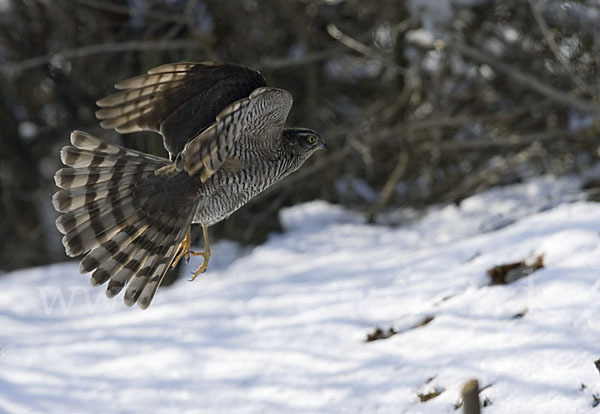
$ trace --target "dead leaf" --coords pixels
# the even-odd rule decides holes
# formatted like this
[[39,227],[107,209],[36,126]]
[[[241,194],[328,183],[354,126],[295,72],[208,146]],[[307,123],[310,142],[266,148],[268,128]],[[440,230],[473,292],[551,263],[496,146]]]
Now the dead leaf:
[[397,334],[421,327],[425,326],[434,320],[435,316],[427,315],[420,321],[416,323],[409,328],[404,330],[398,331],[392,327],[384,331],[384,330],[378,327],[371,333],[367,334],[365,342],[370,342],[383,339],[386,339]]
[[426,393],[421,393],[417,395],[420,401],[421,402],[425,402],[438,396],[445,391],[443,388],[436,388],[438,387],[434,388],[430,391]]
[[530,275],[534,272],[544,267],[543,259],[543,255],[537,256],[532,264],[528,264],[524,260],[516,262],[495,266],[487,270],[487,272],[491,279],[491,284],[494,285],[509,284],[519,279]]
[[511,319],[519,319],[523,317],[527,314],[528,310],[528,308],[524,308],[524,309],[518,312],[513,315],[512,315]]

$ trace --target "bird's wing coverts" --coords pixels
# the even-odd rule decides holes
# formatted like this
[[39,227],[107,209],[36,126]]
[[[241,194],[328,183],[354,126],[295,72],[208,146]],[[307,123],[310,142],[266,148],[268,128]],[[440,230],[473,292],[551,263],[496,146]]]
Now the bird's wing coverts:
[[276,151],[280,144],[281,135],[289,112],[292,106],[293,99],[290,93],[282,89],[266,87],[256,88],[247,98],[240,99],[228,106],[217,115],[216,122],[197,136],[187,144],[178,163],[178,168],[182,167],[190,175],[200,174],[203,182],[215,173],[225,162],[231,150],[234,145],[251,148],[255,151],[261,152],[263,158],[268,159],[276,157]]

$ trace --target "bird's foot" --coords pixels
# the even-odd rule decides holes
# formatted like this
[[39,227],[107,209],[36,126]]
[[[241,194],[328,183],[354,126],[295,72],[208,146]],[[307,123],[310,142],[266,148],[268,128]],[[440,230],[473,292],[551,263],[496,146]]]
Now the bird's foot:
[[190,251],[189,254],[196,256],[202,256],[204,260],[203,261],[202,265],[197,268],[192,277],[190,280],[191,281],[195,280],[198,276],[206,271],[209,262],[210,256],[210,250],[208,249],[202,252],[196,252]]
[[157,169],[154,173],[157,176],[161,175],[168,176],[172,176],[176,174],[177,170],[175,164],[170,164]]
[[172,268],[175,268],[181,259],[185,257],[187,263],[191,255],[196,256],[202,256],[204,259],[202,264],[194,273],[191,279],[192,282],[196,278],[202,273],[206,271],[210,257],[210,247],[208,243],[208,237],[207,230],[206,226],[203,226],[203,234],[205,245],[205,250],[201,252],[190,251],[191,245],[190,229],[189,227],[184,238],[180,244],[178,248],[176,256],[171,265]]
[[177,254],[171,265],[171,268],[175,268],[181,259],[181,258],[186,257],[186,264],[188,260],[189,262],[191,242],[190,235],[190,229],[188,228],[186,235],[182,242],[180,244],[177,250]]

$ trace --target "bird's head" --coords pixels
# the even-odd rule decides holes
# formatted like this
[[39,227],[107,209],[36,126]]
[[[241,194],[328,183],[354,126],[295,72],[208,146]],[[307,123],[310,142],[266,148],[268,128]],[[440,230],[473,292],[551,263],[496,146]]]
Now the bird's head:
[[328,148],[325,142],[318,133],[312,130],[304,128],[288,128],[283,131],[283,136],[287,141],[289,143],[293,153],[303,161],[305,160],[317,150]]

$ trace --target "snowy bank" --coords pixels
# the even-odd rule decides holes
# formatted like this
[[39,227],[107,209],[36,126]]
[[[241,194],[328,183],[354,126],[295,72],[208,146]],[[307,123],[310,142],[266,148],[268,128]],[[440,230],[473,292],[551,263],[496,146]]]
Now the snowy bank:
[[[572,181],[547,178],[474,196],[458,206],[433,209],[417,222],[396,228],[363,224],[361,217],[320,201],[303,205],[282,212],[286,233],[271,236],[267,243],[247,251],[230,242],[216,243],[209,271],[192,283],[181,279],[173,287],[160,290],[148,311],[125,307],[120,299],[108,300],[101,289],[89,287],[88,276],[79,275],[75,262],[13,272],[0,278],[0,412],[98,412],[375,413],[455,413],[462,384],[474,376],[485,389],[481,393],[485,413],[593,413],[594,396],[600,397],[600,376],[593,362],[600,357],[600,204],[582,201],[561,204],[555,201],[577,187]],[[510,284],[491,286],[487,270],[495,266],[524,260],[528,263],[541,255],[544,267]],[[389,338],[365,342],[377,327]],[[199,262],[189,262],[190,273]]]

